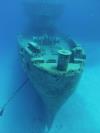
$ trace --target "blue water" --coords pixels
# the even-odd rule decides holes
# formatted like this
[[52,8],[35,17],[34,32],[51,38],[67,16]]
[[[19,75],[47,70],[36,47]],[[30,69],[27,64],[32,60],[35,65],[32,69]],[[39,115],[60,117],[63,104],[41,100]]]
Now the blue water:
[[[100,8],[100,0],[75,0],[77,1],[70,0],[66,0],[65,4],[65,8],[60,20],[59,19],[58,26],[62,33],[65,33],[70,36],[83,46],[86,52],[87,56],[86,66],[84,72],[83,76],[80,82],[76,91],[69,99],[64,105],[58,114],[55,120],[52,128],[50,133],[100,133],[100,73],[100,14],[99,16]],[[22,4],[22,0],[2,0],[0,3],[0,63],[0,108],[5,104],[7,100],[11,95],[20,85],[27,77],[22,68],[21,65],[18,54],[17,41],[17,35],[23,30],[27,23],[27,18],[23,10]],[[24,87],[18,94],[7,106],[1,118],[0,116],[0,133],[43,133],[45,125],[45,112],[43,104],[40,98],[36,92],[32,87],[31,83],[29,81]]]

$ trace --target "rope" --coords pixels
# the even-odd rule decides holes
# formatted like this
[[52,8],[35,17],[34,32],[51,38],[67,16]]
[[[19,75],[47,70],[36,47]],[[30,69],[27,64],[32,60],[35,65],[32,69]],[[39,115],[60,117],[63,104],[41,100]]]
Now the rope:
[[7,106],[15,97],[20,91],[28,81],[28,79],[26,79],[16,90],[9,98],[7,101],[0,110],[0,116],[2,116],[4,111]]

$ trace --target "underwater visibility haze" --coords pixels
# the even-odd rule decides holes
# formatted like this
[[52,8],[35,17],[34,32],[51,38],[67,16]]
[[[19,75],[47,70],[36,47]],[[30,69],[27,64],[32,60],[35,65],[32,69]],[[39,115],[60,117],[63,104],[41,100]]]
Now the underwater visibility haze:
[[[100,90],[100,24],[100,14],[99,16],[100,8],[100,1],[96,0],[75,0],[77,1],[70,0],[26,0],[19,0],[9,1],[5,0],[1,1],[0,8],[0,61],[1,59],[0,68],[0,133],[72,133],[100,133]],[[77,87],[74,86],[78,83]]]

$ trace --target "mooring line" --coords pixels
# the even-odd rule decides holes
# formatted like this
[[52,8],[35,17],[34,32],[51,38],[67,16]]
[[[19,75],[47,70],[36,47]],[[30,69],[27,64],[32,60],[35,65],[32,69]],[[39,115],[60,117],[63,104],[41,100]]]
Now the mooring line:
[[22,89],[24,86],[29,80],[28,77],[15,91],[8,99],[6,103],[1,107],[0,112],[0,116],[2,116],[4,112],[4,111],[7,106],[16,96]]

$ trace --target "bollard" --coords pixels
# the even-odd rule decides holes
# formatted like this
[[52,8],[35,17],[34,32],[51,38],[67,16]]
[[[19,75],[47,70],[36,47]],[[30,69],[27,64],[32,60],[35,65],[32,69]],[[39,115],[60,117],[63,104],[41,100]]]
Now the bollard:
[[81,58],[82,56],[82,48],[80,47],[76,47],[75,50],[75,55],[73,55],[77,58]]
[[58,60],[57,69],[62,71],[66,71],[66,69],[67,69],[70,58],[71,53],[72,55],[71,51],[67,50],[59,50],[58,53]]

